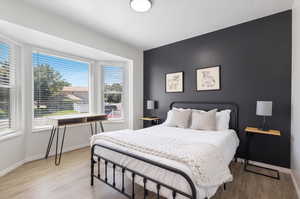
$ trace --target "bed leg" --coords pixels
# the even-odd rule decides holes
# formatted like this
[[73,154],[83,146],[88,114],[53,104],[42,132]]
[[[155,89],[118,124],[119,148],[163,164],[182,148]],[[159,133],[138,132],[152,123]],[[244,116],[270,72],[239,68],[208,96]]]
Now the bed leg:
[[90,181],[90,185],[93,186],[94,184],[94,164],[95,162],[93,156],[94,151],[94,147],[92,147],[91,154],[91,174],[90,179],[91,177]]
[[94,162],[92,158],[91,163],[91,177],[90,175],[91,179],[90,178],[91,181],[90,183],[92,187],[94,184]]
[[223,186],[224,191],[226,191],[226,183],[224,183]]

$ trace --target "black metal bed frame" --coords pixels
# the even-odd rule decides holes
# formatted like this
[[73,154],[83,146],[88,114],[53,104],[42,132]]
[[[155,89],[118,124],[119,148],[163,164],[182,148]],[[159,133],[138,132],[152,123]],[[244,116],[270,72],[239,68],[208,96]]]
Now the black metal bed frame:
[[[161,186],[171,191],[173,199],[175,199],[178,194],[190,199],[197,199],[197,193],[195,185],[191,179],[187,174],[180,170],[172,167],[149,159],[127,152],[120,150],[108,146],[97,144],[93,144],[91,151],[91,168],[90,181],[92,187],[94,184],[94,178],[98,179],[130,199],[135,199],[135,177],[138,176],[143,179],[143,186],[144,194],[143,198],[146,199],[148,195],[147,182],[151,182],[156,184],[156,193],[157,199],[161,198],[160,197],[160,192]],[[95,153],[95,148],[102,148],[108,150],[130,157],[146,163],[166,170],[175,174],[181,176],[186,180],[189,185],[191,190],[191,194],[188,194],[182,191],[163,183],[158,181],[139,172],[114,162]],[[172,102],[169,109],[171,109],[175,106],[178,108],[195,108],[204,110],[213,108],[230,109],[233,120],[231,117],[230,127],[238,132],[238,107],[235,103],[215,102],[200,102],[183,101],[179,102]],[[132,191],[128,193],[125,189],[125,172],[131,172]],[[116,186],[116,169],[121,169],[122,173],[122,183],[121,187]],[[108,177],[108,165],[112,166],[112,183],[109,182]],[[101,160],[104,161],[105,170],[104,177],[101,174]],[[97,172],[95,175],[95,164],[97,164]],[[224,184],[224,190],[226,190],[226,184]],[[206,108],[202,107],[205,106]]]

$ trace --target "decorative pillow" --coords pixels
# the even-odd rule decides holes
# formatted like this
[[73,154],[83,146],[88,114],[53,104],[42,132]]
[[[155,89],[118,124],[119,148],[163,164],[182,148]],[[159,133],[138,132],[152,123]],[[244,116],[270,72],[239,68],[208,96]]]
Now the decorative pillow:
[[217,130],[225,130],[229,129],[230,117],[231,110],[227,109],[229,110],[223,110],[219,112],[217,112],[216,117],[216,126]]
[[213,109],[213,110],[207,112],[203,111],[197,111],[197,110],[192,112],[192,117],[191,128],[197,130],[216,130],[216,117],[217,109]]
[[173,109],[168,112],[168,116],[166,121],[166,125],[172,127],[188,128],[189,127],[189,123],[191,112],[191,110],[189,109],[183,109],[177,110],[179,109]]
[[163,124],[168,126],[170,123],[170,121],[172,117],[173,110],[184,111],[188,111],[186,110],[190,111],[193,109],[186,109],[173,107],[171,111],[170,109],[167,113],[167,118]]
[[[229,109],[225,109],[227,110],[223,110],[216,113],[216,130],[220,130],[219,131],[223,130],[227,130],[229,129],[230,117],[231,110]],[[193,112],[207,112],[203,110],[202,110],[192,109]]]

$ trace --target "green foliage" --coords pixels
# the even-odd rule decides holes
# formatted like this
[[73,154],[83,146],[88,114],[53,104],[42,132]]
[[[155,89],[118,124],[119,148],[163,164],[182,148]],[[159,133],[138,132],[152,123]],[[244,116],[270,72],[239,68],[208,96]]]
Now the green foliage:
[[9,117],[8,112],[7,110],[2,110],[4,109],[0,108],[0,119],[7,119]]
[[104,88],[104,92],[112,92],[110,91],[118,92],[122,92],[123,86],[119,83],[115,83],[111,85],[107,84],[105,84]]
[[106,103],[120,103],[121,101],[121,95],[122,97],[121,93],[123,89],[123,86],[119,83],[115,83],[111,85],[107,84],[104,86],[104,90],[105,94],[104,95],[104,99]]
[[[71,86],[71,84],[63,79],[62,80],[62,75],[57,71],[54,70],[50,65],[46,64],[43,64],[36,67],[34,67],[34,88],[36,89],[34,93],[34,100],[38,102],[38,104],[40,100],[47,99],[57,96],[61,94],[61,92],[65,86]],[[39,103],[37,106],[39,107]]]
[[66,115],[74,114],[78,114],[80,113],[74,110],[64,110],[62,111],[58,111],[50,114],[44,115],[47,116],[51,116]]
[[115,93],[108,93],[104,94],[104,99],[106,103],[120,103],[121,101],[121,94]]

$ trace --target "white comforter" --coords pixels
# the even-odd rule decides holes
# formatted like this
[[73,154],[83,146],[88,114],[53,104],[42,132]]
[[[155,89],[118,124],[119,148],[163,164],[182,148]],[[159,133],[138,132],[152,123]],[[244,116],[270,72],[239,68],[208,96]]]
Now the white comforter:
[[[220,184],[233,179],[229,172],[228,166],[234,155],[239,142],[235,132],[233,130],[219,131],[202,131],[169,127],[160,125],[135,131],[129,130],[116,131],[98,135],[92,137],[91,144],[97,143],[107,145],[145,157],[173,167],[179,169],[188,174],[196,186],[197,192],[197,198],[212,197]],[[137,170],[146,175],[180,190],[187,193],[191,192],[188,184],[185,179],[180,176],[173,173],[131,158],[100,148],[96,148],[96,153],[113,161],[120,164],[125,165],[129,168]],[[157,151],[171,151],[164,148],[178,145],[177,140],[182,140],[182,144],[191,151],[195,158],[197,154],[202,163],[205,168],[201,170],[209,181],[200,180],[190,165],[176,159],[165,157],[160,154],[152,153],[144,153],[149,151],[140,150],[142,145],[146,149],[161,149]],[[160,194],[170,199],[172,195],[170,191],[162,188]],[[129,140],[123,143],[131,143],[133,147],[131,145],[121,144],[112,140],[103,138],[115,138],[118,140]],[[147,189],[155,191],[155,184],[147,183]],[[162,140],[166,141],[175,142],[163,148],[163,144]],[[136,183],[143,185],[141,178],[136,178]],[[175,155],[181,152],[175,149]],[[142,141],[141,138],[149,138]],[[216,162],[215,158],[221,159]],[[140,147],[135,148],[135,145]],[[221,166],[217,165],[218,162]],[[214,158],[211,157],[213,154]],[[223,165],[225,165],[225,170]]]

